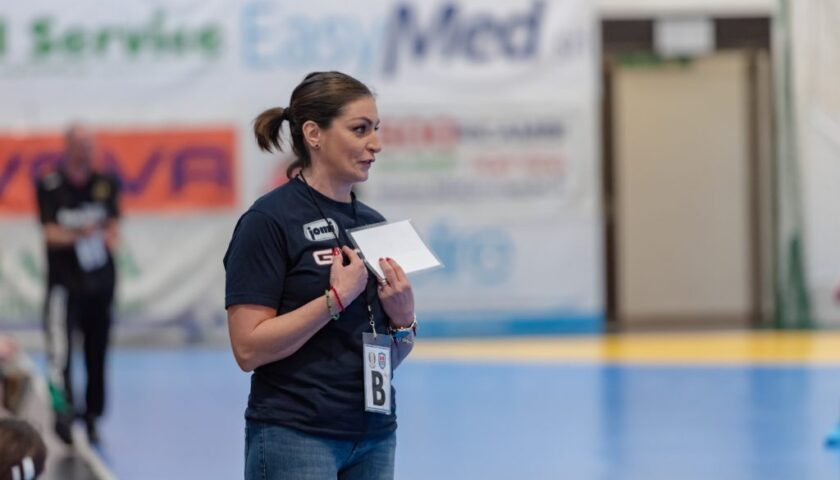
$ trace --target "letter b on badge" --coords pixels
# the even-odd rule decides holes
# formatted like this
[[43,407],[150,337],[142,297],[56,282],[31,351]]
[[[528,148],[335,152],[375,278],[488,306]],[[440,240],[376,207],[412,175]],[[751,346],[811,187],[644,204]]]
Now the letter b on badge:
[[362,359],[364,364],[365,410],[371,412],[389,415],[392,411],[391,398],[391,352],[390,345],[391,339],[390,335],[377,335],[375,338],[372,334],[366,333],[362,335],[364,347]]
[[372,379],[372,389],[373,401],[374,405],[382,407],[385,403],[385,392],[382,387],[384,383],[384,378],[382,374],[378,371],[371,371]]

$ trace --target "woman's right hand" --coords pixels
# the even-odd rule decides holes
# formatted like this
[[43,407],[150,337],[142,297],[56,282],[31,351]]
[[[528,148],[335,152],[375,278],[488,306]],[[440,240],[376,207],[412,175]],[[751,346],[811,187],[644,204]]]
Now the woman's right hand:
[[[346,307],[360,295],[365,288],[367,283],[368,273],[367,269],[363,261],[354,250],[345,245],[340,251],[337,247],[333,249],[333,262],[331,267],[330,280],[330,285],[337,291],[342,303]],[[343,265],[343,259],[342,252],[350,260],[348,265]]]

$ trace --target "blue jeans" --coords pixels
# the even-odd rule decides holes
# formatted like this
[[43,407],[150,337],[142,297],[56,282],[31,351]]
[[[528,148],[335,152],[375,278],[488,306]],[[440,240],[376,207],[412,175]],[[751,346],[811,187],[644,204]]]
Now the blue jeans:
[[342,440],[312,435],[277,425],[247,420],[246,425],[245,454],[245,480],[268,480],[283,479],[306,480],[392,480],[394,476],[394,460],[396,444],[396,436],[395,432],[383,437],[363,441]]

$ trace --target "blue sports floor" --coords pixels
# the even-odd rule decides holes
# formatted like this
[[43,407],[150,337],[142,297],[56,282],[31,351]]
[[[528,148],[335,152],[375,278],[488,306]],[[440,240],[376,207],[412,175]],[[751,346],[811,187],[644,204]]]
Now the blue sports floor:
[[[773,339],[770,347],[746,343],[748,358],[731,360],[732,352],[717,340],[708,343],[702,336],[695,340],[657,339],[661,346],[641,349],[647,356],[634,356],[629,345],[626,358],[616,358],[607,347],[595,355],[581,354],[581,345],[599,339],[517,340],[514,348],[500,357],[492,352],[506,352],[502,343],[436,342],[424,350],[420,346],[395,375],[399,420],[396,479],[533,479],[620,480],[693,479],[787,480],[840,478],[840,450],[825,449],[822,440],[840,418],[840,363],[832,360],[840,351],[824,354],[825,344],[812,344],[804,350]],[[248,375],[238,370],[227,348],[167,350],[115,349],[110,366],[110,406],[102,427],[102,456],[118,479],[242,479],[243,461],[243,413],[248,391]],[[667,345],[680,345],[679,341],[691,341],[699,355],[669,354]],[[488,352],[465,356],[460,353],[484,348]],[[649,352],[660,348],[662,361]]]

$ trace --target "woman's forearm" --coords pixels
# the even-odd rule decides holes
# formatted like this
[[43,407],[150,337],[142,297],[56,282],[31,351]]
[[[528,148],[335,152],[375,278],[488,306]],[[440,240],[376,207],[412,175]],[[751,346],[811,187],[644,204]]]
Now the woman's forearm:
[[231,333],[231,340],[235,356],[240,367],[245,371],[250,371],[262,365],[288,357],[300,349],[311,337],[331,320],[325,297],[321,296],[293,311],[277,316],[265,316],[269,308],[251,305],[237,305],[230,307],[228,314],[229,326]]

